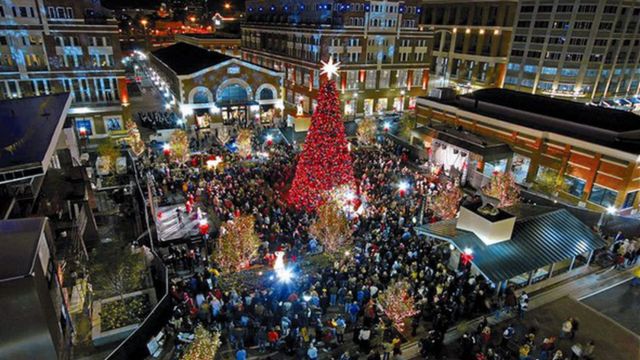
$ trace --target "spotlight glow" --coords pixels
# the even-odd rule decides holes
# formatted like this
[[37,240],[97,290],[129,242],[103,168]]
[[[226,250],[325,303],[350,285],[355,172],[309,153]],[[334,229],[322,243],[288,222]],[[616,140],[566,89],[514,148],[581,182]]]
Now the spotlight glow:
[[276,275],[279,281],[283,283],[290,283],[293,277],[293,274],[291,270],[286,268],[284,268],[276,271]]

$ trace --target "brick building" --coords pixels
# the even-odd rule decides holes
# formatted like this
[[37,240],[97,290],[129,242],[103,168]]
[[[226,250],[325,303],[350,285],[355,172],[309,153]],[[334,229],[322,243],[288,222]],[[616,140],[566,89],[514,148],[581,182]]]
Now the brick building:
[[438,159],[448,172],[453,172],[475,185],[482,185],[493,171],[511,171],[518,183],[528,187],[550,178],[557,180],[557,185],[551,192],[556,196],[570,203],[598,210],[613,208],[622,213],[637,212],[640,187],[640,123],[637,116],[629,112],[588,106],[575,102],[501,89],[484,89],[456,99],[419,98],[417,102],[417,116],[420,127],[415,130],[414,141],[429,149],[432,159]]
[[421,2],[412,0],[402,1],[360,1],[342,2],[330,0],[320,2],[308,0],[289,2],[270,0],[248,0],[246,4],[246,20],[242,28],[242,56],[244,60],[285,73],[285,104],[289,113],[300,116],[312,114],[319,85],[320,63],[332,57],[342,63],[337,81],[345,115],[382,113],[413,108],[417,97],[426,95],[433,38],[431,31],[418,25],[422,11]]

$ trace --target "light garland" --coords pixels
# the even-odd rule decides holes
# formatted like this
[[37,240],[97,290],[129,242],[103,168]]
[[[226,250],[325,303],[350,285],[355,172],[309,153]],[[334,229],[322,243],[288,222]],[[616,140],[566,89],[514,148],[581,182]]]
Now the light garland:
[[297,208],[312,211],[324,202],[334,188],[345,185],[353,188],[354,181],[352,163],[340,110],[340,102],[336,88],[335,80],[324,81],[318,96],[318,104],[312,118],[311,125],[305,141],[304,148],[299,158],[294,179],[287,197],[288,204]]
[[248,267],[252,258],[254,257],[258,249],[260,242],[255,230],[255,217],[248,215],[242,215],[226,223],[221,226],[221,235],[218,240],[218,249],[214,253],[214,259],[223,271],[230,272],[241,270]]
[[352,230],[346,216],[337,201],[331,200],[317,208],[317,219],[309,229],[309,233],[316,238],[322,243],[325,253],[334,256],[340,253],[340,250],[346,246],[351,241]]
[[378,302],[386,316],[391,320],[394,327],[400,332],[404,332],[406,324],[406,320],[418,314],[420,310],[416,310],[414,298],[408,294],[409,284],[405,281],[397,281],[390,285],[385,291],[381,293],[378,299]]
[[515,182],[515,180],[511,172],[501,173],[495,170],[489,183],[483,188],[483,192],[489,196],[497,198],[499,201],[498,207],[505,207],[513,205],[519,201],[520,195],[520,188]]

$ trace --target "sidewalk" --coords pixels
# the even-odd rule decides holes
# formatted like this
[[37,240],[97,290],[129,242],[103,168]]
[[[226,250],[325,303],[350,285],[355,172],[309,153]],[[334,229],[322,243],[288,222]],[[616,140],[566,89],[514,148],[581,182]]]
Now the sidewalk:
[[[547,291],[542,291],[532,297],[530,302],[529,311],[538,308],[567,296],[576,300],[580,300],[608,289],[629,280],[633,277],[632,268],[621,271],[608,269],[602,270],[596,272],[551,288]],[[416,341],[404,345],[402,349],[404,357],[408,359],[420,358],[418,345]],[[450,329],[445,336],[444,342],[448,345],[454,343],[461,336],[456,327]],[[487,317],[489,324],[493,325],[513,317],[512,315],[502,315],[499,320],[493,315]],[[474,329],[480,321],[480,317],[466,323],[468,329]]]

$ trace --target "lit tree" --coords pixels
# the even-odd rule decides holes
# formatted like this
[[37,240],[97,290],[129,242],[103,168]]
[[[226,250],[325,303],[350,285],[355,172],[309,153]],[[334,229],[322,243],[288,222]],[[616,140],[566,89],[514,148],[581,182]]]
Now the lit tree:
[[108,138],[99,145],[97,149],[98,156],[102,159],[104,168],[110,172],[114,172],[116,165],[117,158],[120,156],[120,152],[112,139]]
[[182,130],[175,130],[171,135],[169,145],[170,143],[170,153],[171,159],[179,163],[185,163],[189,158],[190,153],[189,150],[189,141],[188,136],[186,132]]
[[218,332],[210,332],[203,325],[198,325],[194,332],[194,340],[187,347],[184,354],[182,355],[181,360],[212,360],[214,359],[221,344],[220,340],[220,336]]
[[463,195],[463,193],[459,186],[450,181],[445,184],[437,195],[431,199],[431,207],[436,215],[443,220],[454,219],[458,212],[460,201]]
[[144,142],[141,137],[138,127],[134,121],[128,120],[126,123],[126,125],[128,136],[126,140],[128,144],[131,148],[133,153],[137,156],[139,156],[145,151],[145,146]]
[[[569,187],[568,185],[559,174],[557,170],[547,167],[541,166],[539,170],[532,186],[532,189],[536,191],[548,194],[556,194],[561,191],[566,192]],[[570,165],[566,165],[565,173],[571,173],[572,169]]]
[[252,146],[252,134],[251,130],[247,129],[241,129],[238,134],[236,141],[238,152],[241,157],[245,158],[251,154]]
[[317,218],[309,229],[309,233],[321,242],[326,253],[333,256],[339,253],[340,250],[350,242],[352,233],[349,221],[337,201],[333,200],[324,203],[317,208]]
[[253,258],[259,248],[260,242],[254,228],[255,222],[255,217],[248,215],[242,215],[220,226],[220,230],[221,234],[218,240],[218,247],[214,254],[214,259],[223,271],[230,272],[241,270],[248,267],[252,258]]
[[365,144],[370,144],[374,142],[376,134],[376,129],[377,125],[375,120],[371,117],[366,117],[358,124],[357,135],[358,139],[360,143]]
[[393,283],[384,291],[379,295],[378,302],[384,313],[391,321],[394,327],[400,332],[404,332],[407,320],[419,313],[416,307],[414,298],[408,293],[409,285],[406,281],[398,281]]
[[499,201],[498,207],[505,207],[513,205],[519,201],[520,193],[520,188],[515,182],[515,180],[511,172],[502,173],[498,171],[494,172],[490,181],[483,189],[484,193],[487,195],[498,199]]
[[354,180],[352,166],[352,161],[349,151],[340,109],[340,102],[334,81],[330,79],[331,74],[337,72],[337,66],[331,59],[323,68],[323,73],[327,73],[329,78],[322,83],[317,100],[318,101],[305,142],[303,150],[299,157],[294,180],[287,196],[288,203],[297,208],[312,211],[326,199],[327,193],[342,185],[354,185]]

